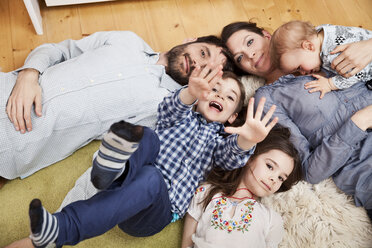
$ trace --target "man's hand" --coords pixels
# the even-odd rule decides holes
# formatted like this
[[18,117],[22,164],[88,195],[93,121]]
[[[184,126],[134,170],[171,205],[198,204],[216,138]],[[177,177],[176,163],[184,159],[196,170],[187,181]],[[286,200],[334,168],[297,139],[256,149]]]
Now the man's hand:
[[368,129],[372,129],[372,105],[370,105],[356,112],[351,118],[351,119],[361,130],[365,131]]
[[240,127],[226,127],[225,131],[229,133],[233,133],[238,134],[238,144],[242,149],[247,150],[251,149],[254,145],[264,140],[270,131],[275,125],[278,121],[278,117],[276,117],[269,123],[268,123],[272,116],[276,108],[276,105],[272,105],[266,115],[261,119],[266,99],[265,98],[261,98],[257,107],[256,113],[254,115],[254,98],[251,98],[248,104],[246,122]]
[[32,105],[35,104],[35,111],[36,115],[40,117],[42,114],[41,96],[42,92],[40,85],[38,83],[39,72],[34,69],[25,69],[19,72],[18,77],[16,83],[8,100],[6,110],[8,116],[10,120],[13,124],[16,130],[22,132],[20,133],[25,133],[27,127],[27,131],[32,131],[31,114]]
[[181,101],[185,104],[192,104],[196,99],[203,100],[207,100],[210,93],[213,88],[218,81],[221,77],[223,73],[222,70],[222,64],[212,69],[213,68],[212,64],[211,66],[208,65],[203,68],[201,68],[198,66],[193,70],[189,78],[188,87],[182,90],[180,96]]
[[353,76],[367,66],[372,60],[372,39],[366,40],[337,46],[331,53],[332,54],[340,53],[332,62],[331,66],[342,76],[347,78]]
[[305,89],[310,89],[309,92],[310,93],[321,91],[320,97],[320,99],[322,99],[326,93],[330,92],[332,90],[337,90],[337,89],[332,81],[332,78],[327,78],[320,75],[315,74],[311,75],[316,78],[317,78],[317,80],[311,81],[305,84]]

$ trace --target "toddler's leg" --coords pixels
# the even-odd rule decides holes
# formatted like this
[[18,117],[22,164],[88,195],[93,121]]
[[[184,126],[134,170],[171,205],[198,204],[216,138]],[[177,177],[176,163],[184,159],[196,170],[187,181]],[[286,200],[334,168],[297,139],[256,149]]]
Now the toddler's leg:
[[57,239],[59,230],[57,220],[55,216],[54,216],[44,209],[39,199],[35,199],[31,201],[29,208],[29,213],[31,229],[31,233],[30,238],[33,244],[37,248],[42,248],[46,247],[49,243],[53,243]]
[[139,142],[142,138],[144,130],[143,126],[138,126],[122,121],[115,123],[110,127],[109,132],[104,136],[97,156],[94,160],[91,175],[91,179],[94,186],[98,189],[105,189],[109,187],[115,179],[116,179],[123,173],[127,161],[133,153],[137,150]]

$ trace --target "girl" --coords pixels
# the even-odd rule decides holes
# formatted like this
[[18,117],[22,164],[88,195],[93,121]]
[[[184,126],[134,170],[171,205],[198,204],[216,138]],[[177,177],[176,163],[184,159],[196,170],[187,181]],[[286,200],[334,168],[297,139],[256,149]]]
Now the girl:
[[197,189],[186,216],[185,220],[182,244],[182,248],[191,247],[266,247],[277,247],[281,241],[284,233],[282,219],[276,212],[267,208],[257,200],[261,197],[267,196],[278,191],[282,192],[288,190],[302,178],[301,166],[297,151],[289,140],[290,134],[289,130],[285,128],[278,128],[272,130],[264,140],[258,144],[254,153],[249,160],[245,167],[229,171],[225,171],[218,169],[213,169],[209,175],[206,182]]

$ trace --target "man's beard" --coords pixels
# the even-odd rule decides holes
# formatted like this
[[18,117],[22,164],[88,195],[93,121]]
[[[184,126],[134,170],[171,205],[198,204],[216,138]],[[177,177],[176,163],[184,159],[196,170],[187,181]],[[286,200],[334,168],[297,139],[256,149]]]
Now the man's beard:
[[[176,81],[182,85],[186,85],[188,83],[190,75],[195,67],[191,65],[192,61],[190,56],[189,54],[184,52],[187,45],[187,44],[183,45],[180,45],[173,48],[167,53],[168,63],[167,70],[167,74],[169,75]],[[184,69],[182,68],[181,68],[184,62],[183,57],[186,57],[189,62],[189,67],[190,65],[189,72],[187,73],[180,69]]]

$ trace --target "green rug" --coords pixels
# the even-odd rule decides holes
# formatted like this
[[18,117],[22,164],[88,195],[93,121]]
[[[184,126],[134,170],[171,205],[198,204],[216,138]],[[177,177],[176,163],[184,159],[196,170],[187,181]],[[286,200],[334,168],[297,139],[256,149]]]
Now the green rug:
[[[23,180],[18,179],[10,181],[4,185],[0,192],[0,248],[14,241],[29,236],[28,206],[30,201],[34,198],[39,198],[47,210],[54,212],[59,206],[67,193],[73,186],[76,180],[87,168],[91,166],[92,155],[98,149],[100,142],[96,141],[79,150],[66,159],[46,168]],[[76,247],[96,247],[103,248],[108,247],[112,248],[119,247],[129,247],[133,248],[146,247],[151,247],[172,248],[181,246],[182,228],[182,220],[168,226],[161,232],[151,237],[143,238],[138,238],[130,236],[124,233],[117,227],[102,235],[79,243]]]

